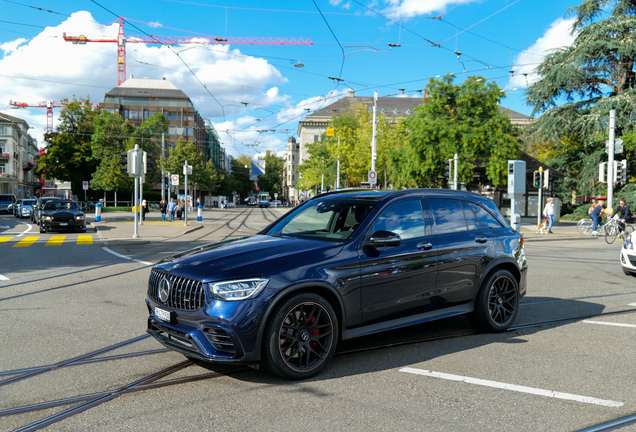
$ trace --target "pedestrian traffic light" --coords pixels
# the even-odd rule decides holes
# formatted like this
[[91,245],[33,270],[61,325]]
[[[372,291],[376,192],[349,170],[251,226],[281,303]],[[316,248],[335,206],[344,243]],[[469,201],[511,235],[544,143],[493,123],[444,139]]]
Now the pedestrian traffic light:
[[620,161],[614,161],[614,179],[615,183],[623,185],[627,183],[627,176],[628,172],[627,165],[627,160]]
[[169,176],[166,176],[164,179],[164,186],[167,190],[169,187]]
[[533,183],[534,187],[538,188],[540,184],[540,172],[538,171],[534,171],[533,176]]
[[121,169],[123,172],[127,172],[128,170],[128,153],[126,152],[122,152],[121,155],[121,162],[120,160]]

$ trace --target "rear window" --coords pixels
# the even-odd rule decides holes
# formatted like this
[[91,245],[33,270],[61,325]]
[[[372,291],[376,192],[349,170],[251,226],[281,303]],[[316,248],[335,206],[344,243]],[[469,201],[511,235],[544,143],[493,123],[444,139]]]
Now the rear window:
[[35,200],[23,200],[22,203],[22,205],[31,205],[31,206],[35,204]]
[[502,228],[503,226],[495,217],[482,207],[474,203],[470,202],[468,204],[471,210],[474,212],[484,228],[493,229]]
[[452,233],[467,230],[466,221],[461,206],[460,201],[453,199],[442,199],[432,198],[428,200],[435,220],[436,232],[438,234]]
[[2,194],[1,196],[0,194],[0,202],[13,202],[13,196],[11,195]]

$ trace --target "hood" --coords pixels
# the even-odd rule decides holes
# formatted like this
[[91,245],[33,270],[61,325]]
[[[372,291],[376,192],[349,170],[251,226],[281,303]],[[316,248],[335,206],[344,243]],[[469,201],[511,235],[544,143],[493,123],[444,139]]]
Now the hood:
[[263,235],[256,235],[247,237],[233,239],[204,246],[184,252],[166,259],[154,267],[175,275],[197,279],[206,282],[236,277],[244,277],[258,275],[267,275],[285,268],[296,267],[304,263],[321,260],[334,255],[342,250],[343,245],[338,243],[301,239],[274,237]]
[[42,215],[46,215],[58,217],[73,217],[77,215],[82,213],[81,211],[67,210],[47,210],[42,212]]

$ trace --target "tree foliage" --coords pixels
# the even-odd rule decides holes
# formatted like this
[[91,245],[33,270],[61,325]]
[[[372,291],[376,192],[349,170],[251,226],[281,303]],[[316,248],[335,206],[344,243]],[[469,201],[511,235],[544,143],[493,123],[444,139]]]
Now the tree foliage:
[[197,183],[202,189],[209,189],[219,184],[221,180],[221,176],[217,175],[214,169],[214,165],[210,162],[206,168],[204,161],[204,154],[192,143],[186,141],[183,137],[179,137],[174,147],[170,151],[170,155],[160,164],[166,173],[174,173],[180,175],[180,183],[184,185],[185,179],[183,172],[183,168],[186,162],[192,166],[192,175],[187,176],[190,188],[193,183]]
[[265,156],[260,159],[265,160],[265,174],[259,177],[258,184],[261,191],[269,192],[271,197],[275,193],[281,194],[283,181],[282,177],[284,162],[285,159],[277,156],[269,150],[267,150]]
[[247,197],[254,191],[254,181],[249,180],[249,171],[251,167],[251,158],[247,155],[242,155],[231,160],[231,172],[222,181],[220,187],[220,191],[225,194],[228,195],[235,192],[242,197]]

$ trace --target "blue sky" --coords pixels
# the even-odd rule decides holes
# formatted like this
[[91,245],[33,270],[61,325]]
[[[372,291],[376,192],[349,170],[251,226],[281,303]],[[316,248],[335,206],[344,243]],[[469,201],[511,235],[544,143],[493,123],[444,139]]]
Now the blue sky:
[[[564,19],[567,10],[581,1],[509,0],[382,0],[224,1],[216,0],[80,1],[0,0],[0,111],[26,119],[33,128],[32,134],[40,139],[46,128],[46,109],[9,110],[8,100],[35,102],[90,95],[92,101],[102,101],[105,92],[117,85],[115,43],[95,43],[79,46],[63,41],[62,32],[90,37],[116,37],[118,24],[109,24],[119,16],[132,20],[125,24],[126,35],[194,36],[198,35],[303,38],[313,40],[313,45],[282,46],[250,45],[214,46],[204,44],[172,46],[127,43],[127,75],[160,79],[164,76],[191,97],[202,115],[213,122],[229,153],[235,155],[283,150],[288,136],[295,136],[298,122],[306,114],[326,105],[351,88],[360,96],[371,96],[376,89],[380,96],[398,95],[405,89],[403,96],[417,96],[431,77],[455,72],[459,83],[469,75],[479,74],[497,82],[507,93],[501,105],[528,115],[532,109],[525,104],[525,87],[533,78],[531,72],[550,48],[571,44],[570,21]],[[339,85],[327,77],[338,77],[344,81]],[[389,49],[389,43],[402,45]],[[528,79],[519,73],[529,72]]]

